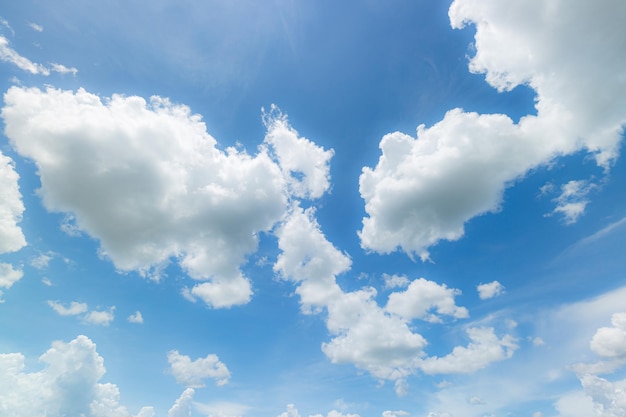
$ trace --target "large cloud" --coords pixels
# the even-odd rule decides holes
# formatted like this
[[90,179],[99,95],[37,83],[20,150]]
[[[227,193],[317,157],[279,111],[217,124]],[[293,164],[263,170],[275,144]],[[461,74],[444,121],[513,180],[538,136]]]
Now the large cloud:
[[[0,414],[13,417],[27,417],[45,415],[51,417],[74,416],[99,417],[130,417],[131,415],[125,407],[119,404],[120,391],[115,384],[99,382],[106,372],[103,359],[96,351],[96,346],[87,336],[80,336],[68,343],[54,342],[51,348],[38,359],[46,366],[39,372],[25,372],[25,358],[21,353],[0,354]],[[138,416],[144,417],[153,415],[151,407],[143,407]]]
[[327,240],[316,220],[312,209],[304,210],[296,205],[290,215],[276,231],[281,252],[273,269],[284,278],[296,282],[302,308],[306,312],[326,313],[326,324],[331,337],[330,341],[322,344],[322,350],[333,363],[349,363],[369,372],[375,378],[394,381],[396,391],[400,396],[407,393],[406,379],[421,369],[429,373],[464,373],[476,371],[492,362],[510,357],[516,348],[510,336],[497,337],[492,329],[475,328],[469,330],[470,343],[468,347],[455,347],[451,354],[443,358],[427,357],[425,350],[427,342],[423,336],[413,330],[415,319],[437,322],[442,321],[445,315],[453,319],[468,318],[468,310],[456,305],[454,297],[459,291],[422,278],[410,282],[406,290],[391,293],[384,309],[376,302],[377,290],[368,287],[350,292],[343,291],[336,282],[336,276],[350,269],[350,260]]
[[476,53],[470,62],[470,71],[485,73],[487,82],[503,92],[525,83],[535,90],[537,115],[525,116],[518,124],[503,114],[481,115],[454,109],[432,127],[419,126],[416,138],[397,132],[386,135],[380,142],[382,154],[375,168],[365,167],[360,178],[360,190],[368,216],[363,219],[363,227],[359,234],[363,248],[387,254],[399,248],[411,255],[416,254],[427,260],[429,256],[428,248],[442,240],[457,240],[464,234],[464,223],[474,216],[499,210],[505,188],[539,165],[548,163],[557,156],[584,150],[593,153],[599,165],[607,169],[617,156],[623,125],[626,121],[626,79],[623,75],[626,55],[614,53],[626,47],[621,27],[626,16],[626,5],[616,1],[599,4],[516,0],[511,2],[458,0],[452,4],[449,13],[452,26],[458,28],[470,23],[476,26]]
[[19,176],[15,170],[12,159],[0,152],[0,187],[3,193],[0,202],[0,254],[10,252],[16,251],[26,245],[26,241],[22,231],[18,224],[21,220],[24,209],[18,183]]
[[[100,240],[102,252],[111,259],[120,270],[136,270],[153,274],[174,256],[193,279],[208,281],[194,286],[189,293],[215,307],[227,307],[248,302],[252,293],[250,284],[239,268],[246,256],[256,250],[259,233],[271,229],[283,216],[290,193],[315,197],[328,188],[328,161],[333,152],[316,147],[310,140],[300,138],[279,112],[266,119],[268,130],[266,143],[254,157],[230,147],[225,151],[218,149],[216,140],[208,134],[200,116],[191,114],[189,108],[153,96],[148,104],[143,98],[114,95],[105,101],[81,89],[76,92],[46,89],[11,87],[5,95],[5,106],[2,111],[7,135],[18,153],[35,161],[41,180],[40,194],[47,210],[68,213],[68,219],[75,219],[74,229],[79,229]],[[305,177],[299,182],[291,178],[294,171]],[[309,159],[301,158],[303,150]]]

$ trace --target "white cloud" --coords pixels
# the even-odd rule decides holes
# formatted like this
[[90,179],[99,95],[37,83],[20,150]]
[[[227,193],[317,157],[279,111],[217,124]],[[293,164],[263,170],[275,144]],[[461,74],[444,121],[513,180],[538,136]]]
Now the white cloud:
[[193,388],[187,388],[175,402],[173,406],[169,409],[168,413],[168,417],[189,417],[191,414],[191,407],[193,399],[195,392]]
[[[5,106],[2,111],[6,126],[6,133],[15,149],[23,156],[33,159],[37,165],[42,185],[39,193],[48,211],[67,213],[71,231],[81,230],[100,240],[102,253],[113,261],[117,268],[124,271],[135,270],[147,276],[174,257],[191,278],[205,282],[192,287],[186,294],[203,300],[213,307],[227,307],[248,302],[252,293],[250,282],[238,268],[257,247],[259,233],[270,230],[284,215],[291,191],[315,197],[327,189],[329,159],[332,154],[297,136],[284,119],[266,119],[268,130],[265,143],[254,157],[230,147],[225,152],[218,149],[216,140],[207,133],[205,124],[185,106],[175,105],[160,97],[151,97],[149,104],[143,98],[116,96],[104,100],[81,89],[76,92],[12,87],[5,95]],[[300,187],[284,175],[295,171],[305,174]],[[300,147],[310,157],[302,160]],[[275,152],[279,161],[271,159]]]
[[81,303],[74,301],[70,303],[68,307],[66,307],[60,303],[56,301],[48,301],[48,305],[58,314],[62,316],[79,315],[88,312],[88,305],[85,303]]
[[50,74],[50,70],[43,65],[30,61],[29,59],[22,56],[16,51],[9,46],[9,41],[5,37],[0,35],[0,60],[10,63],[25,71],[29,72],[32,74],[37,74],[47,76]]
[[500,338],[496,335],[493,328],[470,328],[466,331],[471,341],[467,347],[456,346],[451,353],[441,358],[434,356],[425,359],[421,365],[421,369],[426,373],[431,374],[464,373],[473,373],[493,362],[505,359],[510,358],[518,347],[513,339],[510,335],[506,335]]
[[444,284],[440,284],[420,278],[413,280],[404,292],[395,292],[390,295],[385,309],[389,312],[396,314],[402,317],[407,321],[415,319],[420,319],[432,322],[441,322],[441,315],[447,315],[458,319],[470,317],[466,307],[458,307],[455,303],[454,297],[460,294],[459,290],[449,288]]
[[[626,117],[621,109],[626,107],[626,78],[613,76],[626,66],[626,56],[612,53],[621,47],[620,33],[626,5],[614,3],[597,6],[585,2],[549,4],[538,0],[517,0],[504,3],[496,1],[456,0],[448,10],[452,26],[458,29],[469,23],[476,26],[475,55],[470,62],[471,71],[486,74],[487,82],[500,90],[509,90],[520,84],[527,84],[537,92],[537,115],[528,115],[515,124],[508,116],[500,114],[481,115],[456,109],[448,112],[442,120],[431,127],[419,126],[416,139],[398,132],[385,135],[380,143],[382,154],[375,168],[365,167],[360,178],[360,190],[367,214],[360,235],[362,248],[387,253],[400,249],[411,255],[417,254],[424,260],[429,259],[428,248],[443,240],[455,241],[464,235],[464,223],[476,216],[501,209],[503,191],[537,166],[548,163],[558,156],[584,150],[592,153],[599,165],[608,168],[617,155]],[[574,215],[581,212],[581,206],[570,206],[564,213]]]
[[400,288],[404,288],[409,285],[410,281],[406,276],[400,275],[395,275],[383,274],[384,284],[385,289]]
[[612,327],[602,327],[597,330],[590,342],[590,347],[592,351],[602,357],[609,358],[626,358],[626,313],[614,313],[611,319]]
[[589,200],[586,198],[589,192],[597,186],[584,180],[573,180],[561,186],[561,194],[554,200],[557,204],[556,208],[553,210],[552,214],[559,214],[563,215],[566,224],[572,224],[576,222],[579,217],[583,215]]
[[289,126],[287,119],[276,106],[272,106],[270,113],[264,113],[264,121],[268,130],[265,140],[273,149],[288,182],[294,196],[308,198],[319,198],[329,189],[330,181],[329,162],[333,155],[333,150],[325,150],[306,138],[300,138],[295,130]]
[[141,324],[143,324],[143,317],[140,311],[136,311],[134,314],[130,315],[127,319],[130,323]]
[[15,170],[13,160],[0,151],[0,187],[3,191],[3,196],[0,200],[0,254],[4,253],[17,251],[26,245],[26,241],[23,233],[18,224],[21,221],[24,210],[22,199],[18,184],[19,176]]
[[382,417],[400,417],[407,416],[411,415],[407,412],[402,410],[393,411],[387,410],[382,413]]
[[224,363],[220,361],[217,355],[213,354],[209,354],[204,358],[199,358],[191,362],[190,356],[182,355],[175,350],[168,353],[168,361],[170,365],[170,371],[178,383],[193,388],[205,387],[204,380],[210,378],[216,380],[216,385],[221,386],[227,384],[230,378],[230,372]]
[[37,32],[43,32],[43,26],[30,22],[29,25],[31,28]]
[[46,269],[48,266],[49,262],[53,259],[53,255],[55,255],[51,252],[47,252],[49,253],[42,253],[39,255],[31,259],[30,264],[33,267],[37,269]]
[[23,276],[23,271],[19,269],[15,269],[11,264],[4,263],[0,263],[0,303],[5,302],[2,298],[3,293],[3,289],[8,289],[16,282],[20,280]]
[[115,307],[113,306],[107,311],[90,311],[85,314],[82,319],[85,323],[98,325],[107,326],[114,320],[114,313]]
[[70,73],[75,76],[78,72],[78,70],[74,67],[67,67],[64,65],[56,63],[51,63],[50,65],[53,71],[61,74],[65,74]]
[[[49,350],[38,359],[45,367],[39,372],[25,372],[25,358],[21,353],[0,354],[0,414],[14,417],[28,417],[41,415],[56,416],[113,417],[130,417],[131,415],[124,406],[119,404],[120,393],[118,387],[112,383],[99,383],[106,371],[103,359],[96,351],[96,346],[87,336],[80,336],[68,343],[54,342]],[[149,417],[150,408],[144,406],[137,417]]]
[[108,311],[89,311],[87,303],[81,303],[74,301],[70,303],[67,307],[56,301],[49,300],[48,305],[58,314],[62,316],[77,316],[82,315],[81,319],[84,323],[107,326],[114,320],[114,314],[115,306],[110,307]]
[[[292,404],[287,404],[287,410],[279,415],[277,417],[302,417],[296,407]],[[341,412],[336,410],[332,410],[327,413],[326,417],[361,417],[357,414],[344,414]],[[323,414],[316,414],[314,415],[310,415],[310,417],[323,417]]]
[[478,295],[481,300],[489,299],[497,296],[503,294],[505,289],[503,285],[497,281],[491,281],[493,282],[482,284],[482,283],[477,286]]
[[245,415],[250,408],[250,407],[244,404],[222,401],[216,401],[211,403],[201,403],[195,402],[194,405],[199,412],[205,415],[213,417],[240,417]]
[[286,411],[282,413],[277,417],[300,417],[300,415],[297,409],[294,404],[288,404],[287,407],[287,411]]
[[626,379],[614,383],[600,377],[593,375],[583,375],[580,379],[585,393],[592,399],[595,415],[599,417],[621,417],[626,416]]

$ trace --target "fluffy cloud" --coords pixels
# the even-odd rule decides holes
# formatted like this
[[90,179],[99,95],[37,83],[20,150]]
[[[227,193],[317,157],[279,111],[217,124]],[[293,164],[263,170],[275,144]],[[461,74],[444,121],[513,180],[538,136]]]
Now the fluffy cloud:
[[0,187],[3,191],[3,196],[0,200],[0,253],[15,252],[26,245],[26,241],[22,231],[18,224],[21,221],[24,208],[21,195],[18,184],[19,176],[15,170],[13,160],[0,151]]
[[454,296],[460,294],[460,290],[450,289],[444,284],[440,284],[420,278],[411,282],[408,288],[403,292],[397,292],[390,294],[386,308],[387,311],[398,315],[409,321],[416,319],[420,319],[432,322],[441,322],[440,315],[447,315],[458,319],[470,317],[466,308],[456,306]]
[[430,357],[425,359],[421,365],[421,369],[426,373],[431,374],[464,373],[472,373],[484,367],[493,362],[502,360],[511,357],[518,347],[514,340],[510,335],[506,335],[500,338],[496,335],[493,328],[481,328],[470,328],[466,331],[471,341],[467,347],[456,346],[451,353],[443,357]]
[[86,303],[72,302],[66,307],[60,303],[56,301],[48,301],[48,305],[58,314],[64,316],[73,315],[77,315],[85,313],[88,311],[88,306]]
[[[71,416],[100,417],[130,417],[131,415],[124,406],[119,404],[120,391],[115,384],[99,382],[106,372],[103,359],[96,351],[96,346],[87,336],[80,336],[68,343],[54,342],[51,348],[38,359],[45,365],[40,372],[25,372],[25,358],[21,353],[0,354],[0,414],[15,417],[28,417],[42,415],[53,417]],[[149,407],[144,407],[138,416],[146,417],[151,415]]]
[[7,289],[11,287],[14,283],[20,280],[23,276],[23,271],[19,269],[15,269],[12,265],[5,263],[0,263],[0,303],[4,302],[2,298],[3,293],[2,289]]
[[193,388],[205,387],[204,380],[208,378],[214,379],[218,386],[227,384],[230,378],[230,372],[224,363],[219,360],[218,356],[214,354],[210,354],[203,358],[199,358],[192,362],[189,356],[181,355],[177,350],[168,352],[168,361],[170,365],[170,371],[178,383]]
[[84,315],[83,320],[85,323],[98,325],[107,326],[114,320],[114,313],[115,307],[113,306],[107,311],[90,311]]
[[171,258],[175,257],[191,278],[205,282],[194,285],[187,293],[214,307],[225,307],[247,303],[252,293],[250,282],[239,269],[246,256],[257,249],[258,233],[270,230],[283,216],[292,191],[300,196],[317,197],[328,188],[328,161],[333,153],[317,147],[309,140],[300,138],[279,112],[265,118],[268,129],[266,141],[255,157],[230,147],[225,151],[218,149],[216,140],[208,134],[200,116],[191,114],[190,109],[153,96],[148,104],[143,98],[116,96],[104,100],[81,89],[75,92],[52,89],[42,90],[11,87],[5,95],[5,106],[2,111],[8,137],[17,151],[37,164],[42,186],[39,192],[48,211],[67,213],[69,229],[83,231],[100,240],[102,252],[121,270],[136,270],[148,275],[156,275]]
[[407,378],[421,369],[430,373],[465,373],[477,370],[492,362],[511,356],[515,348],[510,336],[496,337],[492,329],[470,329],[470,337],[472,341],[468,347],[456,347],[451,354],[443,358],[427,358],[424,352],[427,342],[424,337],[412,330],[411,322],[416,319],[438,322],[443,314],[455,318],[464,318],[468,316],[466,308],[456,306],[454,298],[458,291],[424,279],[417,279],[410,283],[405,291],[391,293],[384,309],[376,301],[377,292],[374,288],[366,287],[356,291],[344,292],[336,282],[336,275],[347,271],[350,266],[350,259],[334,247],[323,234],[311,208],[304,210],[296,205],[290,215],[276,231],[281,252],[273,269],[284,278],[297,283],[296,293],[300,295],[300,301],[305,313],[326,313],[326,324],[332,339],[322,344],[322,350],[333,363],[349,363],[370,373],[375,378],[394,381],[396,393],[401,396],[407,394]]
[[566,224],[572,224],[576,222],[579,217],[583,215],[589,201],[586,197],[591,190],[595,188],[595,184],[589,182],[584,180],[573,180],[561,186],[561,193],[554,201],[558,204],[552,213],[562,215]]
[[399,249],[428,260],[428,248],[443,240],[458,240],[464,233],[464,223],[475,216],[499,210],[505,188],[528,173],[533,168],[549,162],[559,155],[570,154],[582,149],[592,153],[599,165],[608,168],[617,155],[626,117],[622,110],[626,105],[626,78],[614,76],[626,65],[626,56],[612,53],[622,47],[622,38],[613,34],[619,33],[626,11],[626,6],[616,2],[596,6],[581,2],[573,4],[518,0],[504,4],[498,1],[456,0],[448,10],[452,26],[458,29],[469,23],[476,26],[475,55],[470,62],[470,71],[486,74],[487,82],[502,92],[525,83],[535,90],[537,115],[528,115],[515,124],[508,116],[500,114],[481,115],[456,109],[448,112],[442,121],[429,128],[419,125],[416,138],[397,132],[384,136],[380,144],[382,154],[375,168],[365,167],[360,178],[360,190],[368,216],[363,219],[363,227],[359,234],[363,248],[385,253]]
[[495,297],[504,293],[504,286],[497,281],[491,281],[493,282],[482,284],[482,283],[477,286],[478,295],[481,300],[489,299]]
[[131,315],[127,318],[128,322],[138,324],[143,324],[143,317],[140,311],[136,311],[135,313]]
[[168,417],[189,417],[191,414],[191,408],[192,402],[195,392],[193,388],[187,388],[175,402],[168,412]]
[[622,358],[626,359],[626,313],[615,313],[611,319],[612,327],[603,327],[598,329],[591,340],[590,345],[591,350],[602,357],[609,358]]

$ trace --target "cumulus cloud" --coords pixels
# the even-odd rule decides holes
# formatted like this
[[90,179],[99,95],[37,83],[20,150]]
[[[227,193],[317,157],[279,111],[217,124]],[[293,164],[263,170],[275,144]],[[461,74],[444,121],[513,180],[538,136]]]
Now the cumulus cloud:
[[101,310],[103,311],[90,311],[85,314],[82,319],[85,323],[98,325],[107,326],[114,320],[114,313],[115,307],[113,306],[107,311]]
[[403,288],[409,285],[410,281],[406,276],[400,275],[395,275],[383,274],[384,284],[385,289]]
[[66,229],[83,231],[100,241],[102,252],[122,271],[136,270],[145,275],[156,274],[171,259],[176,259],[191,278],[202,281],[186,292],[190,298],[197,298],[216,308],[248,303],[252,294],[250,282],[240,271],[240,266],[257,247],[259,233],[269,231],[284,215],[291,193],[316,197],[328,189],[328,162],[332,154],[299,137],[279,112],[276,119],[266,115],[267,133],[265,142],[254,157],[230,147],[224,151],[218,149],[216,140],[207,133],[205,124],[185,106],[172,104],[167,99],[152,97],[149,102],[139,97],[114,96],[105,100],[81,89],[76,92],[49,89],[45,90],[11,87],[5,95],[5,106],[2,111],[6,126],[6,133],[17,152],[35,161],[41,180],[40,195],[48,211],[67,213]]
[[598,329],[592,338],[590,343],[590,347],[592,351],[602,357],[615,359],[622,358],[626,359],[626,313],[615,313],[611,319],[612,327],[602,327]]
[[204,380],[210,378],[216,380],[216,385],[221,386],[227,384],[230,378],[230,372],[224,363],[219,360],[218,356],[214,354],[210,354],[203,358],[199,358],[194,361],[188,356],[180,354],[177,350],[168,352],[168,361],[170,365],[170,371],[178,383],[193,388],[197,388],[204,387]]
[[[537,114],[524,117],[517,124],[504,114],[481,115],[456,109],[449,111],[441,121],[430,127],[418,126],[416,138],[398,132],[385,135],[380,143],[382,153],[375,168],[365,167],[360,178],[360,191],[367,213],[359,234],[363,248],[385,254],[400,249],[412,256],[416,254],[424,260],[429,259],[429,248],[442,240],[455,241],[463,236],[465,223],[475,216],[500,210],[504,190],[536,167],[548,163],[559,156],[582,150],[592,153],[598,165],[607,169],[617,156],[626,116],[621,110],[626,106],[626,78],[613,76],[626,66],[626,56],[612,53],[624,46],[622,37],[613,35],[619,32],[626,14],[626,6],[617,2],[607,3],[599,7],[582,2],[555,5],[539,1],[518,0],[504,4],[498,1],[456,0],[449,9],[450,22],[455,29],[472,23],[476,28],[475,53],[470,62],[470,71],[485,74],[488,83],[503,92],[523,84],[535,89]],[[577,216],[573,206],[563,214]]]
[[127,318],[128,322],[138,324],[143,324],[143,317],[140,311],[136,311],[135,313],[131,315]]
[[333,246],[323,234],[312,209],[303,209],[296,205],[280,227],[276,231],[281,252],[273,268],[283,278],[296,283],[301,305],[305,313],[326,313],[326,325],[331,336],[329,341],[322,344],[322,350],[333,363],[350,363],[382,381],[393,380],[397,395],[405,395],[408,389],[407,378],[422,369],[431,373],[454,372],[472,372],[492,362],[510,356],[514,349],[510,336],[496,337],[492,330],[471,329],[470,336],[472,343],[467,347],[458,347],[446,358],[427,358],[424,349],[428,343],[425,338],[413,330],[412,321],[418,319],[434,322],[440,321],[442,316],[464,318],[468,316],[467,310],[455,304],[454,298],[458,291],[422,278],[411,282],[405,291],[391,292],[386,307],[381,307],[376,300],[377,292],[374,288],[366,287],[350,292],[343,291],[336,282],[336,276],[349,270],[351,259]]
[[[0,414],[15,417],[28,417],[42,415],[53,417],[67,416],[104,417],[132,417],[127,409],[119,403],[120,393],[118,387],[112,383],[99,383],[106,371],[103,359],[96,351],[96,346],[87,336],[79,336],[70,342],[54,342],[51,348],[38,359],[45,367],[39,372],[25,372],[25,357],[19,353],[0,354]],[[137,416],[145,417],[152,416],[150,407],[144,407]]]
[[466,373],[473,373],[493,362],[505,359],[510,358],[518,347],[514,340],[510,335],[506,335],[500,338],[496,335],[493,328],[479,327],[481,328],[468,328],[467,333],[471,341],[467,347],[456,346],[451,353],[443,357],[430,357],[425,359],[421,365],[421,369],[426,373],[431,374]]
[[4,253],[17,251],[26,245],[25,237],[21,229],[18,225],[22,218],[24,207],[18,183],[19,176],[15,170],[13,160],[0,151],[0,187],[3,191],[3,196],[0,200],[0,254]]
[[194,406],[198,411],[204,415],[218,417],[237,417],[246,415],[250,407],[244,404],[224,401],[217,401],[209,403],[204,403],[194,402]]
[[458,290],[449,288],[444,284],[438,284],[423,278],[419,278],[411,282],[406,290],[402,292],[395,292],[390,294],[386,308],[387,311],[398,315],[402,317],[407,321],[415,319],[420,319],[432,322],[441,322],[441,315],[446,315],[458,319],[470,317],[466,307],[458,307],[455,303],[454,297],[461,292]]
[[168,417],[189,417],[191,414],[191,407],[193,399],[195,392],[193,388],[187,388],[175,402],[173,406],[169,409],[168,413]]
[[79,315],[88,312],[88,305],[85,303],[81,303],[74,301],[70,303],[67,307],[60,303],[56,301],[48,301],[48,305],[58,314],[64,316]]
[[5,302],[2,298],[3,293],[3,289],[8,289],[16,282],[20,280],[23,276],[23,271],[19,269],[15,269],[11,264],[4,263],[0,263],[0,303]]
[[503,294],[505,289],[503,285],[497,281],[491,281],[493,282],[482,284],[482,283],[477,286],[478,295],[481,300],[489,299],[497,296]]

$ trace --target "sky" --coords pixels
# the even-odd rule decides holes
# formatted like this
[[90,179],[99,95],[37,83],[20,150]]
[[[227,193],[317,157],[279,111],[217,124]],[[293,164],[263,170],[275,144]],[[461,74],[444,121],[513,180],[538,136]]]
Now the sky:
[[0,417],[99,417],[626,417],[626,164],[622,155],[626,120],[626,4],[620,0],[461,0],[269,1],[180,0],[82,2],[26,0],[2,3],[0,18]]

